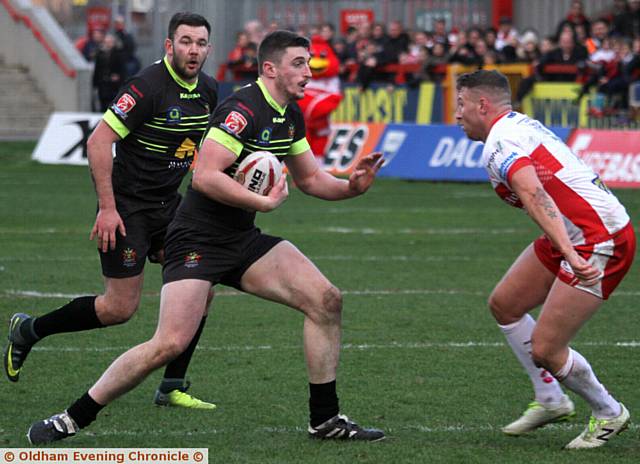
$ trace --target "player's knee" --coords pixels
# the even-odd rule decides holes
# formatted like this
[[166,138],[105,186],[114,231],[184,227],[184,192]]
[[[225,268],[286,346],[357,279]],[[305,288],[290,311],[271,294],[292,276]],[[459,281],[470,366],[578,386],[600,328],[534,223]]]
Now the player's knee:
[[139,301],[137,300],[115,298],[117,299],[113,299],[107,300],[105,305],[96,305],[96,312],[99,319],[106,326],[121,324],[127,322],[137,310]]
[[523,316],[513,314],[513,309],[498,292],[494,290],[488,298],[488,306],[493,316],[498,324],[505,325],[513,323],[519,320]]
[[331,284],[321,293],[321,301],[317,309],[323,319],[331,321],[341,318],[342,306],[342,294],[340,290]]
[[553,362],[554,356],[554,352],[549,345],[536,340],[532,336],[531,345],[531,355],[533,363],[538,367],[546,369],[548,371],[553,372],[554,370]]
[[154,365],[161,366],[170,362],[176,358],[186,349],[188,345],[176,338],[168,338],[170,339],[165,339],[155,344],[154,351]]
[[335,286],[331,285],[323,294],[323,305],[329,313],[334,314],[341,314],[342,310],[343,303],[341,291]]
[[500,298],[494,290],[489,297],[487,302],[490,310],[494,318],[500,323],[501,323],[502,316],[503,310],[502,302]]

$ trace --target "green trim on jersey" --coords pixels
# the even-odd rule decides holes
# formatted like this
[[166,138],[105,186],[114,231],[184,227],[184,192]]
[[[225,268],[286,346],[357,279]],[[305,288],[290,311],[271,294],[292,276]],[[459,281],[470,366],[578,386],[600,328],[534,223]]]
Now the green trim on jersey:
[[301,139],[292,144],[287,154],[292,155],[298,155],[307,151],[308,150],[310,150],[310,146],[306,138],[307,137],[305,137]]
[[168,58],[165,54],[163,61],[169,73],[173,79],[177,84],[191,92],[197,87],[198,83],[198,76],[194,83],[190,84],[185,81],[177,75],[168,60]]
[[237,156],[239,156],[243,148],[243,144],[239,141],[233,137],[217,127],[213,127],[206,136],[207,139],[211,139],[219,143],[231,151]]
[[287,107],[281,107],[273,98],[270,94],[265,85],[259,77],[256,82],[258,86],[262,92],[268,104],[278,112],[283,117]]
[[148,150],[157,151],[159,152],[166,153],[169,147],[148,142],[143,140],[139,138],[135,139],[145,146]]
[[130,132],[130,131],[117,117],[110,109],[104,113],[103,118],[105,122],[120,138],[124,139]]
[[246,142],[245,145],[251,148],[256,150],[253,151],[270,151],[268,152],[277,151],[284,151],[280,154],[289,154],[288,151],[290,147],[289,143],[279,146],[270,145],[270,146],[259,145],[248,142]]
[[[205,115],[201,116],[186,116],[181,118],[181,120],[193,120],[197,122],[188,122],[182,123],[182,122],[177,125],[182,126],[195,126],[200,125],[205,127],[202,128],[206,128],[208,121],[209,115]],[[153,122],[157,124],[162,124],[166,123],[166,117],[154,117]]]
[[[170,128],[162,126],[155,124],[148,123],[144,123],[144,126],[150,127],[161,131],[176,132],[187,132],[193,130],[193,129],[188,127],[182,128]],[[179,124],[179,126],[198,125],[202,125],[202,123],[198,123],[200,124]],[[202,129],[196,129],[198,130],[202,130],[202,131],[206,130],[206,127],[202,127]]]

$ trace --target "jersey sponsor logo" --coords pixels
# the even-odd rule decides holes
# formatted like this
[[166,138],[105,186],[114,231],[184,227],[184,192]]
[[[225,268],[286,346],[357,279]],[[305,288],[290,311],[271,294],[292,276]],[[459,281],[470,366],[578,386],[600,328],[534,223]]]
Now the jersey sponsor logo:
[[597,175],[590,181],[597,187],[605,192],[609,194],[611,194],[611,192],[604,182],[602,180],[599,175],[595,174]]
[[187,254],[184,259],[184,266],[188,268],[194,268],[198,266],[200,261],[203,258],[196,252],[194,251]]
[[223,126],[231,132],[237,135],[241,133],[247,125],[247,121],[245,117],[240,113],[235,111],[231,111],[227,116],[224,121]]
[[180,99],[196,99],[201,97],[201,94],[199,93],[187,93],[181,92],[180,95]]
[[499,170],[501,178],[505,179],[509,169],[514,162],[516,161],[516,157],[519,155],[513,151],[499,166]]
[[124,93],[118,100],[115,105],[115,106],[120,112],[125,114],[132,110],[136,104],[136,100],[128,93]]
[[137,253],[135,249],[131,248],[127,248],[123,250],[122,255],[122,263],[124,267],[134,267],[136,264],[137,257]]
[[260,133],[258,144],[268,146],[270,143],[271,134],[273,129],[272,127],[265,127]]
[[286,118],[284,117],[273,117],[272,120],[273,123],[281,123],[285,122]]
[[173,106],[169,108],[168,107],[166,118],[167,124],[173,125],[178,124],[180,123],[182,116],[182,111],[180,107],[178,106]]
[[196,148],[196,143],[187,137],[184,140],[174,153],[174,157],[180,159],[186,159],[193,158]]

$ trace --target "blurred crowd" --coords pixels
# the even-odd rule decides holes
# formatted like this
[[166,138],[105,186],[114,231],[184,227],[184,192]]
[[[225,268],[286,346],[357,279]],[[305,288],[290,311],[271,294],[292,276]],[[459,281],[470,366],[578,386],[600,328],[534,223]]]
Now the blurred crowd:
[[[516,30],[510,17],[501,18],[497,28],[472,27],[466,30],[448,28],[444,19],[436,19],[431,30],[407,30],[399,20],[386,23],[364,23],[348,28],[343,35],[338,34],[333,25],[328,23],[293,30],[309,37],[320,35],[331,44],[340,60],[340,76],[343,81],[354,82],[364,89],[374,82],[399,83],[398,76],[402,74],[402,81],[412,86],[424,81],[440,82],[446,75],[447,66],[454,63],[480,67],[496,64],[523,63],[531,66],[531,76],[522,80],[514,99],[517,106],[538,81],[577,82],[583,84],[581,92],[575,96],[579,99],[594,89],[613,106],[626,107],[629,84],[640,78],[640,0],[613,0],[609,10],[590,18],[585,14],[582,1],[572,1],[569,9],[553,35],[542,37],[533,29]],[[283,26],[274,22],[266,26],[257,21],[249,21],[237,35],[236,45],[230,53],[226,65],[235,81],[257,77],[257,47],[265,33]]]
[[82,54],[86,60],[94,64],[92,83],[94,92],[93,107],[94,111],[104,112],[117,93],[119,88],[127,78],[135,74],[141,67],[140,62],[136,56],[136,42],[132,34],[126,30],[124,16],[116,16],[113,20],[112,29],[93,28],[89,33],[76,41],[75,46]]

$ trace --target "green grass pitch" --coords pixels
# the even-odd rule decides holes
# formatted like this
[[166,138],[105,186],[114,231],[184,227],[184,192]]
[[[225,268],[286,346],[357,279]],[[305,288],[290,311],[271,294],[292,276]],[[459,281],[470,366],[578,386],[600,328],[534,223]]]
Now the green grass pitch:
[[[636,425],[601,449],[577,453],[560,450],[585,426],[589,411],[584,401],[576,398],[577,418],[571,423],[549,427],[524,438],[503,437],[499,428],[516,417],[533,397],[530,385],[485,306],[489,292],[521,250],[540,232],[523,213],[501,203],[488,184],[427,183],[380,179],[366,196],[343,202],[322,202],[292,189],[289,200],[275,212],[259,215],[258,223],[265,231],[291,239],[344,292],[343,345],[338,385],[342,411],[361,424],[386,429],[389,439],[376,444],[315,442],[307,439],[307,381],[302,349],[302,316],[292,310],[221,287],[189,372],[193,395],[218,403],[215,412],[157,408],[151,402],[161,371],[152,374],[145,383],[104,410],[95,424],[56,447],[207,447],[211,463],[571,463],[638,463],[640,444]],[[101,292],[102,280],[95,244],[88,241],[97,203],[87,168],[39,165],[29,159],[33,143],[4,143],[0,145],[0,336],[5,341],[7,321],[17,311],[39,315],[65,304],[71,296]],[[155,328],[161,283],[159,266],[147,265],[144,296],[137,314],[127,324],[87,333],[56,335],[38,344],[30,354],[17,385],[0,377],[0,447],[28,447],[25,433],[31,422],[61,411],[88,389],[118,354],[151,336]],[[639,269],[637,263],[615,294],[578,336],[574,345],[590,360],[604,384],[627,405],[633,416],[640,417],[640,364]],[[622,190],[616,192],[636,222],[640,216],[640,191]]]

